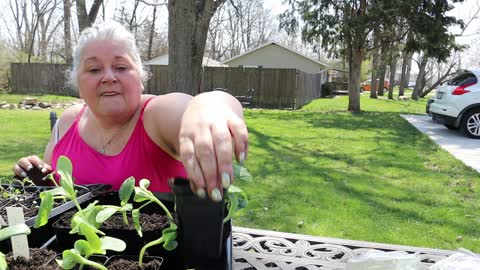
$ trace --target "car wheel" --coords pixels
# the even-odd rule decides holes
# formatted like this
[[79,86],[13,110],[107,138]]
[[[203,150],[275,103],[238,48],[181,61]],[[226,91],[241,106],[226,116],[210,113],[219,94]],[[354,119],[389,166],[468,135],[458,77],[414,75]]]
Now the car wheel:
[[461,126],[464,132],[468,137],[476,139],[480,139],[480,108],[476,108],[467,112],[463,117]]
[[444,126],[448,128],[448,129],[455,130],[460,129],[452,125],[448,124],[444,124]]
[[388,93],[389,89],[385,87],[384,88],[384,92]]

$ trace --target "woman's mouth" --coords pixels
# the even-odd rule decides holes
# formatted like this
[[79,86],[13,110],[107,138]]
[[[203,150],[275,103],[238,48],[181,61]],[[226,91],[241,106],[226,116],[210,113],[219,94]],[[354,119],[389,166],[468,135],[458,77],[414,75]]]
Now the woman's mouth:
[[103,96],[115,96],[120,94],[117,92],[104,92],[100,95]]

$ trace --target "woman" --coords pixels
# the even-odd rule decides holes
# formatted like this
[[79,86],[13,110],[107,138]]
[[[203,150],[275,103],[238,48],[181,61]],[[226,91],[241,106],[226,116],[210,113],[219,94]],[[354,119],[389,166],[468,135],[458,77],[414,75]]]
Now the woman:
[[193,191],[200,197],[204,198],[208,195],[213,201],[220,201],[222,197],[221,187],[227,187],[233,181],[232,144],[237,161],[243,162],[247,153],[248,132],[244,122],[241,104],[233,97],[223,92],[213,92],[203,93],[194,97],[181,93],[175,93],[159,96],[143,95],[143,82],[147,79],[133,35],[122,26],[116,23],[96,25],[83,31],[75,48],[73,67],[70,74],[70,80],[86,103],[67,108],[58,120],[46,149],[43,160],[36,156],[21,158],[15,166],[14,171],[17,176],[26,177],[26,172],[36,167],[46,174],[55,169],[59,156],[64,155],[71,159],[73,164],[73,175],[77,184],[100,183],[112,184],[114,189],[118,189],[123,180],[133,175],[137,181],[143,178],[151,180],[151,191],[169,192],[167,180],[174,177],[188,177]]

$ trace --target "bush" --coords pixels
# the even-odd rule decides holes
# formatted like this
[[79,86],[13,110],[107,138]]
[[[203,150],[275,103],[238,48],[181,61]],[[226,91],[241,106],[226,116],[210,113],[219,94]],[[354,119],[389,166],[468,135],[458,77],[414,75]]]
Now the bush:
[[330,96],[332,95],[334,90],[335,90],[335,84],[331,82],[325,82],[321,87],[321,97],[325,97]]

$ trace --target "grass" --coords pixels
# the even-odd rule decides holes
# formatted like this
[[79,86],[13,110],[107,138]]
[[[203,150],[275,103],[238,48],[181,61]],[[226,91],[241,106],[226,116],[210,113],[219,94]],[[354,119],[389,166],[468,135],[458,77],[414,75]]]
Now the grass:
[[71,101],[79,99],[77,97],[63,96],[54,95],[32,94],[26,94],[22,95],[18,94],[4,94],[0,93],[0,102],[4,101],[11,104],[17,104],[22,101],[25,97],[31,97],[39,99],[39,101],[43,102],[54,103],[58,103]]
[[[359,240],[447,249],[456,249],[460,246],[480,253],[480,218],[479,173],[468,167],[443,150],[398,115],[402,113],[424,114],[426,100],[409,101],[373,100],[362,94],[361,104],[363,112],[356,114],[346,112],[348,97],[316,100],[298,111],[249,109],[245,113],[250,135],[250,148],[247,166],[254,177],[254,183],[238,183],[261,207],[235,220],[235,225],[272,230]],[[0,111],[0,124],[2,131],[0,138],[0,176],[11,177],[10,168],[19,157],[35,153],[42,153],[49,135],[48,112]]]

